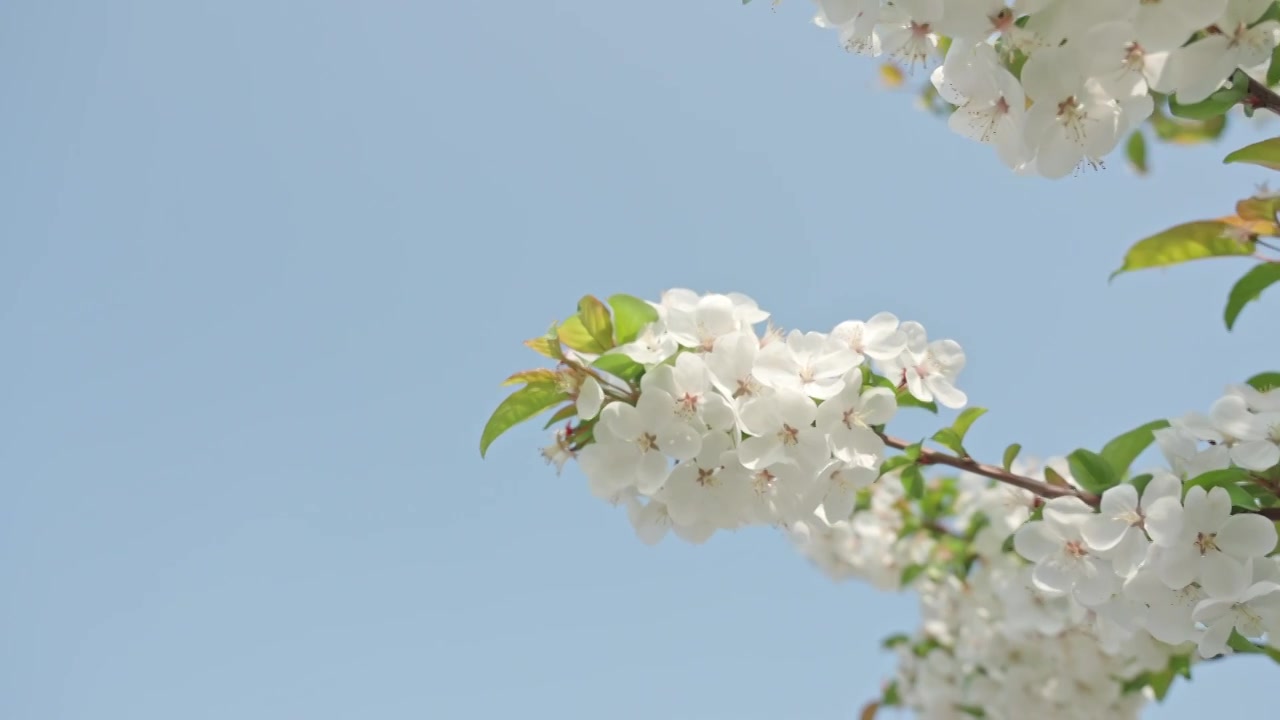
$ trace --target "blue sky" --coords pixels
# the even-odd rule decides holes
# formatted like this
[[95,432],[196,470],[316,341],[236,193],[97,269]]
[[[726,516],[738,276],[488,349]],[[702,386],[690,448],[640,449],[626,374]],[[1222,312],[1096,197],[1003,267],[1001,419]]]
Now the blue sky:
[[[797,1],[771,12],[766,2],[534,3],[56,1],[0,4],[0,239],[0,336],[0,717],[16,720],[544,718],[850,719],[891,668],[878,639],[916,623],[913,602],[824,579],[772,531],[720,535],[704,547],[640,545],[621,511],[593,501],[576,469],[558,478],[536,456],[544,438],[533,424],[499,440],[482,463],[476,441],[506,374],[538,363],[519,343],[571,311],[581,293],[656,295],[669,286],[751,294],[785,326],[820,330],[886,309],[963,343],[970,359],[961,386],[989,412],[970,435],[975,454],[994,458],[1012,440],[1041,455],[1093,445],[1144,421],[1207,407],[1225,385],[1274,366],[1280,346],[1265,298],[1228,334],[1219,319],[1227,290],[1246,265],[1232,260],[1106,280],[1130,241],[1178,221],[1221,215],[1266,172],[1218,162],[1228,147],[1157,150],[1154,177],[1137,180],[1121,166],[1056,182],[1010,176],[993,156],[874,84],[874,63],[845,55]],[[1261,712],[1268,665],[1238,659],[1206,667],[1149,718],[1198,718],[1224,705]],[[932,429],[920,416],[897,429],[908,436]]]

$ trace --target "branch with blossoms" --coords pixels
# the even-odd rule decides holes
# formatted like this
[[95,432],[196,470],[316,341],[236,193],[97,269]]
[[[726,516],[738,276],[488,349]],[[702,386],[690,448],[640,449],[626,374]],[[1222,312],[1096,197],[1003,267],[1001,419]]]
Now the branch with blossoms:
[[[899,676],[877,703],[924,707],[923,660],[940,653],[984,677],[1012,654],[1051,641],[1093,658],[1089,667],[1108,667],[1098,716],[1136,712],[1140,690],[1160,695],[1197,660],[1243,651],[1279,654],[1256,641],[1280,631],[1280,563],[1274,519],[1280,513],[1280,374],[1267,372],[1229,390],[1206,414],[1156,421],[1123,433],[1096,452],[1081,448],[1040,467],[1019,461],[1020,446],[1011,444],[999,466],[976,461],[965,447],[966,435],[985,410],[971,406],[957,382],[967,357],[953,340],[930,340],[922,326],[885,313],[840,323],[826,333],[756,328],[771,316],[744,294],[699,294],[677,288],[653,303],[625,295],[581,298],[577,313],[525,344],[556,364],[512,374],[507,383],[524,385],[498,407],[482,433],[481,453],[503,432],[535,415],[554,410],[545,428],[563,423],[541,454],[559,470],[574,460],[597,498],[624,507],[640,540],[654,544],[669,534],[697,544],[717,533],[760,524],[784,528],[807,556],[835,578],[857,577],[887,590],[915,589],[929,607],[989,593],[1010,626],[976,625],[966,606],[942,624],[951,630],[889,643],[903,653]],[[939,406],[959,411],[953,422],[928,438],[949,453],[887,434],[886,427],[902,409],[939,412]],[[1006,642],[986,645],[993,656],[966,657],[962,637],[981,628]],[[1166,464],[1132,475],[1132,463],[1155,444]],[[1046,615],[1024,628],[1017,602]],[[960,471],[958,478],[925,473],[940,467]],[[967,697],[956,704],[977,707],[981,697]]]
[[[1280,567],[1275,520],[1280,519],[1280,372],[1266,372],[1229,387],[1206,413],[1155,421],[1122,433],[1097,451],[1081,448],[1040,464],[1023,458],[1015,442],[998,465],[976,461],[964,446],[971,427],[983,414],[956,385],[967,357],[952,340],[930,340],[922,326],[885,312],[817,333],[757,327],[770,316],[745,295],[670,290],[654,303],[626,295],[581,298],[576,313],[526,344],[555,364],[513,374],[506,383],[521,386],[499,405],[482,432],[481,453],[513,426],[549,411],[553,436],[541,453],[559,472],[573,461],[598,499],[623,507],[640,540],[653,544],[670,535],[694,543],[750,525],[780,527],[803,554],[830,576],[920,595],[922,622],[918,632],[891,636],[883,645],[898,656],[897,672],[862,716],[899,706],[927,718],[1020,717],[1032,706],[1039,717],[1136,717],[1149,698],[1159,700],[1200,661],[1245,652],[1280,659]],[[1280,3],[1257,0],[1179,0],[1084,3],[1063,0],[817,0],[816,25],[834,30],[845,50],[892,62],[891,79],[922,65],[931,67],[923,98],[958,134],[992,147],[1000,161],[1019,174],[1060,178],[1098,167],[1120,147],[1135,170],[1147,172],[1147,137],[1180,145],[1218,139],[1234,113],[1280,112]],[[1224,216],[1185,222],[1135,243],[1113,275],[1210,258],[1234,257],[1254,262],[1228,294],[1223,321],[1232,330],[1244,308],[1280,279],[1280,196],[1264,186]],[[886,427],[900,411],[941,408],[958,411],[950,425],[916,443],[889,434]],[[1230,152],[1223,161],[1280,170],[1280,137]],[[1131,468],[1150,448],[1163,459],[1143,473]]]

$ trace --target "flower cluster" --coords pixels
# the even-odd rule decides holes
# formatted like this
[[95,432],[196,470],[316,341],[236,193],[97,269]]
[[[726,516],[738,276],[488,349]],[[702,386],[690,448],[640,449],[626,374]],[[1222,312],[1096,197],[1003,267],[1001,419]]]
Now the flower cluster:
[[[640,538],[658,542],[669,529],[688,541],[701,542],[717,531],[752,525],[786,524],[809,518],[818,507],[831,518],[847,518],[853,510],[856,492],[878,478],[886,447],[878,429],[895,415],[898,391],[908,393],[917,400],[961,408],[967,399],[954,383],[966,360],[960,346],[952,340],[929,340],[923,327],[883,312],[865,321],[843,321],[827,333],[794,331],[784,334],[769,325],[762,334],[755,329],[770,316],[746,296],[670,290],[653,306],[659,316],[632,341],[610,350],[644,366],[634,403],[608,399],[598,379],[587,376],[575,392],[578,419],[590,423],[594,441],[575,454],[595,496],[626,505]],[[563,430],[543,454],[561,463],[568,456]]]
[[[900,660],[890,698],[923,718],[954,718],[966,708],[983,708],[983,717],[1014,720],[1032,706],[1044,718],[1137,718],[1147,697],[1135,691],[1147,686],[1151,675],[1189,664],[1198,642],[1202,657],[1224,651],[1231,628],[1250,638],[1278,629],[1280,567],[1275,559],[1262,557],[1276,542],[1269,522],[1257,515],[1206,516],[1193,486],[1184,512],[1174,493],[1147,485],[1139,503],[1128,503],[1130,484],[1103,495],[1102,512],[1080,508],[1075,497],[1040,502],[1031,493],[964,472],[958,480],[960,491],[949,520],[950,528],[981,527],[963,546],[973,555],[967,573],[911,572],[946,554],[948,535],[907,528],[902,512],[903,488],[891,472],[872,485],[870,501],[849,519],[831,522],[820,513],[789,528],[796,547],[835,580],[861,579],[883,590],[913,589],[921,596],[922,624],[916,635],[889,638]],[[1186,555],[1143,571],[1142,559],[1133,570],[1134,548],[1154,548],[1139,528],[1150,525],[1157,536],[1185,538],[1184,549],[1215,530],[1224,544],[1237,555]],[[1224,587],[1217,596],[1204,589],[1203,580],[1184,580],[1188,568],[1232,564],[1242,556],[1250,565],[1249,587]],[[1077,484],[1061,458],[1046,463],[1059,478]],[[1012,469],[1020,475],[1044,480],[1043,471],[1019,462]],[[1188,531],[1174,517],[1188,513],[1205,518]],[[1183,575],[1165,584],[1157,567],[1180,568]],[[1020,554],[1037,561],[1030,565],[1004,549],[1011,537]],[[1028,521],[1037,506],[1045,519]],[[1126,580],[1115,568],[1132,570]]]
[[1042,519],[1029,522],[1015,533],[1016,552],[1034,563],[1033,584],[1042,591],[1072,596],[1080,605],[1109,618],[1126,632],[1140,629],[1167,643],[1196,642],[1202,658],[1226,653],[1233,630],[1250,639],[1280,633],[1280,567],[1270,555],[1276,550],[1277,534],[1274,522],[1260,514],[1249,486],[1268,493],[1275,482],[1269,475],[1280,458],[1280,390],[1262,393],[1248,386],[1231,386],[1207,416],[1191,414],[1154,433],[1171,469],[1154,469],[1143,483],[1122,483],[1103,491],[1097,510],[1076,497],[1055,498],[1045,503]]
[[[720,531],[752,525],[782,526],[802,553],[834,579],[860,579],[886,591],[914,590],[920,595],[924,620],[916,635],[891,639],[901,663],[883,702],[910,708],[925,718],[951,718],[977,708],[988,718],[1019,718],[1032,706],[1045,718],[1136,717],[1147,696],[1160,696],[1192,662],[1242,649],[1260,651],[1259,640],[1280,648],[1280,561],[1274,517],[1280,517],[1280,390],[1234,385],[1208,411],[1143,426],[1120,437],[1123,459],[1082,450],[1038,464],[1020,461],[1016,444],[1007,450],[1002,468],[977,462],[964,448],[965,434],[982,408],[970,408],[931,439],[956,454],[946,454],[893,438],[884,428],[902,406],[962,408],[968,398],[955,384],[966,357],[953,340],[929,340],[922,326],[883,312],[865,321],[845,321],[826,332],[779,331],[752,298],[737,294],[699,294],[677,288],[655,303],[614,295],[614,319],[599,301],[586,296],[576,317],[528,345],[559,362],[558,370],[528,370],[511,377],[528,385],[506,402],[529,402],[526,412],[568,401],[551,421],[573,418],[542,453],[558,467],[575,458],[596,497],[625,506],[640,539],[655,544],[669,532],[695,544]],[[1163,453],[1165,465],[1130,478],[1129,465],[1152,443]],[[941,465],[958,469],[954,476],[923,473]],[[519,405],[495,416],[509,427]]]
[[1084,163],[1099,165],[1127,134],[1154,113],[1153,93],[1172,95],[1182,104],[1200,103],[1218,91],[1239,67],[1255,74],[1264,73],[1280,34],[1280,23],[1270,17],[1270,0],[1016,0],[817,0],[816,25],[837,30],[843,47],[854,52],[891,58],[915,66],[945,52],[945,61],[933,71],[931,79],[941,97],[956,108],[950,119],[950,128],[969,138],[994,145],[1001,160],[1016,171],[1056,178],[1067,175]]

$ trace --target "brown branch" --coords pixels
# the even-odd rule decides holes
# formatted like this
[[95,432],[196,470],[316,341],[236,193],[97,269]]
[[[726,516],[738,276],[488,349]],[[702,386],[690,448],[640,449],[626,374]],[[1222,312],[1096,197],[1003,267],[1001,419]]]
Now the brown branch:
[[1280,95],[1273,91],[1264,83],[1257,80],[1249,75],[1245,96],[1241,102],[1255,109],[1265,109],[1280,116]]
[[[1009,472],[999,467],[981,463],[970,458],[955,456],[932,450],[922,448],[919,457],[919,464],[932,464],[949,466],[993,479],[1028,491],[1042,498],[1054,498],[1068,496],[1076,497],[1096,508],[1101,500],[1097,496],[1072,487],[1066,487]],[[901,439],[885,435],[881,435],[886,445],[901,450],[913,444]]]
[[[982,463],[968,457],[960,457],[932,450],[921,448],[918,463],[922,465],[945,465],[993,479],[999,482],[1023,489],[1043,498],[1076,497],[1093,507],[1099,507],[1100,497],[1070,486],[1065,487],[1010,472],[998,467]],[[901,450],[914,444],[898,438],[881,434],[880,436],[889,447]],[[1272,520],[1280,521],[1280,507],[1270,507],[1249,511]]]

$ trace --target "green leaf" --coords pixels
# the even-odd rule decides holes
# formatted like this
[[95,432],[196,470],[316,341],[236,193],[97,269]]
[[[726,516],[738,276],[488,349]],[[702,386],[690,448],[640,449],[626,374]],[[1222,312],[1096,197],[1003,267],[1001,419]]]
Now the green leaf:
[[549,335],[524,341],[525,345],[536,352],[546,357],[558,360],[563,359],[563,355],[555,329],[554,327]]
[[1222,135],[1226,127],[1227,115],[1220,115],[1203,121],[1199,121],[1168,117],[1162,111],[1160,105],[1156,105],[1149,122],[1159,141],[1180,145],[1198,144],[1216,139]]
[[1100,454],[1111,466],[1117,475],[1123,477],[1133,462],[1154,440],[1154,430],[1165,428],[1169,426],[1168,420],[1158,420],[1143,425],[1127,432],[1115,438],[1106,444]]
[[1274,170],[1280,170],[1280,138],[1272,138],[1252,144],[1228,154],[1224,159],[1224,164],[1237,163],[1242,163],[1258,165]]
[[1280,388],[1280,372],[1263,372],[1252,377],[1246,381],[1248,385],[1261,392],[1265,392],[1271,389]]
[[1249,471],[1235,467],[1209,471],[1198,476],[1185,483],[1183,487],[1183,496],[1191,487],[1201,487],[1208,491],[1215,487],[1222,487],[1228,494],[1233,506],[1251,510],[1257,510],[1257,502],[1254,498],[1240,483],[1248,480],[1250,476]]
[[895,707],[901,704],[901,700],[900,691],[896,680],[889,683],[883,693],[882,702],[883,706],[890,707]]
[[602,302],[593,296],[587,295],[580,299],[578,307],[578,317],[589,334],[601,348],[608,349],[614,346],[614,332],[609,310]]
[[[1274,86],[1280,82],[1280,45],[1273,50],[1270,63],[1268,67],[1265,80],[1268,86]],[[1276,6],[1273,4],[1273,8]]]
[[613,311],[615,339],[619,345],[631,342],[636,338],[644,327],[658,320],[657,310],[647,302],[634,296],[623,294],[615,294],[608,298],[608,302]]
[[538,384],[526,386],[516,391],[502,402],[489,419],[482,433],[480,451],[482,459],[493,441],[513,426],[534,416],[567,399],[568,395],[554,386]]
[[545,430],[558,423],[572,417],[576,416],[577,412],[576,403],[571,402],[560,409],[547,421],[543,428]]
[[969,430],[977,419],[987,412],[987,408],[977,407],[973,407],[963,410],[954,422],[952,428],[959,436],[963,440]]
[[1121,692],[1122,695],[1128,695],[1132,693],[1137,692],[1147,687],[1150,684],[1151,672],[1144,672],[1128,680],[1122,685]]
[[897,455],[888,458],[882,463],[880,473],[882,476],[909,465],[913,464],[915,461],[905,455]]
[[1278,213],[1280,213],[1280,196],[1273,197],[1265,196],[1251,196],[1236,203],[1236,214],[1243,220],[1253,221],[1276,222]]
[[1280,21],[1280,3],[1273,2],[1268,7],[1266,11],[1259,18],[1249,25],[1249,27],[1255,27],[1263,22],[1271,20]]
[[1053,468],[1046,465],[1042,471],[1045,476],[1046,482],[1051,485],[1061,487],[1074,487],[1060,473]]
[[1229,647],[1237,652],[1249,654],[1265,654],[1275,662],[1280,663],[1280,650],[1263,645],[1258,645],[1233,629],[1227,643]]
[[520,383],[525,384],[556,384],[558,376],[554,370],[542,368],[517,372],[506,379],[502,384],[504,386]]
[[1112,279],[1121,273],[1150,268],[1169,266],[1210,257],[1249,255],[1253,253],[1253,243],[1240,241],[1237,228],[1222,221],[1198,221],[1179,225],[1144,239],[1133,245],[1127,253],[1122,266],[1111,274]]
[[922,451],[922,442],[918,442],[903,448],[902,452],[913,463],[918,461]]
[[557,328],[558,339],[566,346],[578,352],[594,354],[602,354],[606,349],[594,337],[584,324],[580,316],[576,315],[569,318]]
[[1011,466],[1019,454],[1022,448],[1021,444],[1013,443],[1006,448],[1003,455],[1002,466],[1007,471],[1011,471]]
[[900,587],[906,587],[926,570],[927,566],[920,564],[911,564],[904,569],[900,577]]
[[1133,485],[1136,491],[1140,494],[1144,492],[1146,487],[1153,478],[1153,474],[1145,473],[1129,478],[1126,483]]
[[919,466],[913,464],[908,466],[903,470],[902,477],[902,481],[908,497],[914,500],[921,498],[924,492],[924,479]]
[[1205,120],[1225,114],[1245,96],[1247,85],[1233,85],[1233,87],[1215,92],[1208,98],[1200,102],[1189,104],[1180,104],[1173,95],[1168,98],[1169,112],[1176,117],[1194,120]]
[[944,428],[933,434],[932,439],[947,448],[953,451],[958,456],[964,457],[969,456],[962,444],[963,441],[959,434],[952,428]]
[[882,642],[882,648],[889,649],[896,647],[900,645],[909,643],[911,639],[910,636],[904,633],[896,633],[885,638]]
[[623,354],[615,352],[602,355],[591,363],[592,366],[627,382],[632,382],[639,379],[645,372],[644,366]]
[[1155,697],[1158,702],[1163,701],[1171,687],[1175,677],[1174,671],[1168,669],[1151,674],[1149,683]]
[[1126,156],[1131,166],[1138,174],[1144,175],[1150,171],[1147,162],[1147,150],[1145,136],[1140,130],[1132,132],[1126,144]]
[[1255,266],[1241,277],[1231,289],[1224,314],[1225,323],[1228,330],[1233,329],[1233,325],[1246,304],[1259,298],[1263,290],[1275,283],[1280,281],[1280,263],[1264,262]]
[[1095,494],[1099,494],[1120,483],[1120,476],[1108,461],[1101,456],[1085,449],[1078,449],[1069,455],[1067,459],[1073,476],[1079,486],[1088,492]]

